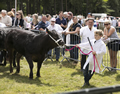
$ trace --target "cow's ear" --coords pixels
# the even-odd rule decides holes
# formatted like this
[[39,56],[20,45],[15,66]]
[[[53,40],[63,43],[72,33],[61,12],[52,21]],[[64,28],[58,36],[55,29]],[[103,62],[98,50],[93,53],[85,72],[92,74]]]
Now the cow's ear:
[[52,32],[50,31],[46,28],[46,32],[51,35],[52,35]]

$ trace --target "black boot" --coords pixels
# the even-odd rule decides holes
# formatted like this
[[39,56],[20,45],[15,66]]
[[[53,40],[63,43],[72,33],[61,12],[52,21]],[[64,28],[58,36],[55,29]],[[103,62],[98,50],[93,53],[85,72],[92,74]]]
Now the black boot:
[[83,86],[82,87],[90,86],[89,82],[85,82]]

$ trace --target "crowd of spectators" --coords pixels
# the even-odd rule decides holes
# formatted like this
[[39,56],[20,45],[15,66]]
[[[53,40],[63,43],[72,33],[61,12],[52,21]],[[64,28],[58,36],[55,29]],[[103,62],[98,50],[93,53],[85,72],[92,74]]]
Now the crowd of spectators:
[[[117,27],[120,27],[120,19],[116,19],[115,17],[108,17],[94,18],[96,17],[92,16],[92,13],[88,13],[87,17],[85,17],[82,15],[80,15],[74,16],[72,12],[71,11],[67,12],[60,11],[57,15],[44,14],[40,15],[36,14],[36,13],[32,15],[29,14],[25,17],[23,14],[22,10],[18,10],[15,15],[15,10],[13,7],[8,13],[6,10],[2,10],[0,14],[0,27],[8,27],[15,26],[26,29],[38,30],[42,32],[46,32],[46,28],[50,30],[56,30],[61,36],[64,40],[66,44],[77,44],[81,42],[83,42],[83,43],[87,41],[87,37],[91,38],[89,39],[94,39],[94,32],[96,29],[100,29],[104,30],[104,36],[104,38],[118,38],[115,27],[116,28]],[[115,68],[117,63],[116,64],[117,60],[112,60],[112,58],[117,58],[112,56],[111,54],[114,53],[114,56],[116,56],[118,49],[116,50],[112,48],[110,48],[109,44],[108,44],[111,60],[111,66]],[[78,54],[78,50],[79,49],[75,48],[74,49],[70,51],[70,58],[74,58],[72,60],[74,64],[77,64]],[[60,49],[58,46],[56,49],[55,47],[56,61],[59,61],[60,55]],[[81,57],[81,71],[82,69],[84,64],[87,56],[82,54]],[[48,53],[49,57],[51,54],[51,49]],[[62,54],[64,55],[64,48]],[[119,28],[119,32],[120,32],[120,28]],[[107,33],[105,33],[105,32],[109,32]],[[15,17],[16,14],[16,19]],[[110,22],[106,22],[107,21],[108,21]],[[105,21],[106,23],[104,24]],[[83,51],[86,52],[88,51]],[[0,63],[2,62],[1,60]],[[113,65],[112,63],[113,61]]]

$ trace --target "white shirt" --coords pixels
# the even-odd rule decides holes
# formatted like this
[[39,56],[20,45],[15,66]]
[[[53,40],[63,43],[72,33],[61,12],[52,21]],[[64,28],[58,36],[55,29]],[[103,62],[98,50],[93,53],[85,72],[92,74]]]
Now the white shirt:
[[54,24],[54,26],[50,24],[47,28],[51,31],[54,30],[56,30],[57,33],[61,34],[62,37],[63,28],[62,30],[62,27],[58,24]]
[[73,19],[69,20],[71,21],[68,21],[67,27],[64,31],[68,32],[70,25],[73,24]]
[[[80,30],[81,42],[81,43],[88,42],[87,36],[88,37],[89,37],[90,40],[94,39],[94,33],[97,29],[94,27],[93,26],[91,31],[88,26],[84,26],[86,27],[82,27]],[[81,50],[85,53],[88,53],[88,51],[84,49]]]
[[6,27],[6,25],[5,24],[0,22],[0,27]]
[[[102,59],[103,56],[106,53],[106,46],[103,41],[100,39],[95,42],[95,39],[89,41],[91,41],[91,43],[94,51],[96,51],[96,55],[95,55],[97,59],[99,65],[101,67]],[[94,60],[93,60],[93,54],[92,53],[90,53],[84,65],[84,67],[83,67],[84,70],[89,62],[89,70],[92,70],[93,73],[93,70],[94,70]],[[88,49],[91,49],[92,50],[90,46],[89,42],[86,42],[86,43],[81,43],[81,44],[79,44],[80,47],[84,47]],[[99,69],[96,61],[95,61],[95,72],[99,73]],[[94,42],[95,42],[95,43]],[[89,51],[90,52],[90,51]]]
[[115,27],[117,26],[117,20],[113,19],[112,22],[112,26]]
[[[70,32],[68,31],[70,26],[71,26],[72,23],[73,25],[73,20],[72,19],[69,21],[68,22],[67,28],[63,31]],[[70,44],[70,34],[69,34],[67,35],[66,36],[66,44]]]
[[9,16],[7,15],[3,17],[2,16],[1,23],[3,23],[8,26],[12,26],[12,18]]
[[27,22],[30,23],[31,22],[31,18],[27,16],[26,15]]

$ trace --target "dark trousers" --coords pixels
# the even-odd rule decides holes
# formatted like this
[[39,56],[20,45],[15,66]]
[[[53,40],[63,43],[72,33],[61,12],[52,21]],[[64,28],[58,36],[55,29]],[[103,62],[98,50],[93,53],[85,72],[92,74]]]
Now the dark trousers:
[[119,28],[119,34],[120,32],[120,26]]
[[60,48],[55,48],[56,59],[59,59],[60,55]]
[[85,83],[88,83],[89,81],[92,77],[94,73],[94,71],[91,75],[91,70],[89,70],[89,63],[83,71],[84,79]]
[[[74,49],[70,50],[70,54],[70,58],[77,59],[78,59],[78,48],[75,47]],[[79,40],[74,41],[73,39],[71,42],[70,40],[70,44],[78,44],[79,42]],[[73,47],[71,45],[70,49]]]
[[86,57],[89,55],[83,55],[82,53],[81,62],[81,69],[83,69],[83,67],[86,61]]
[[50,56],[51,56],[52,50],[52,49],[48,51],[47,55]]

